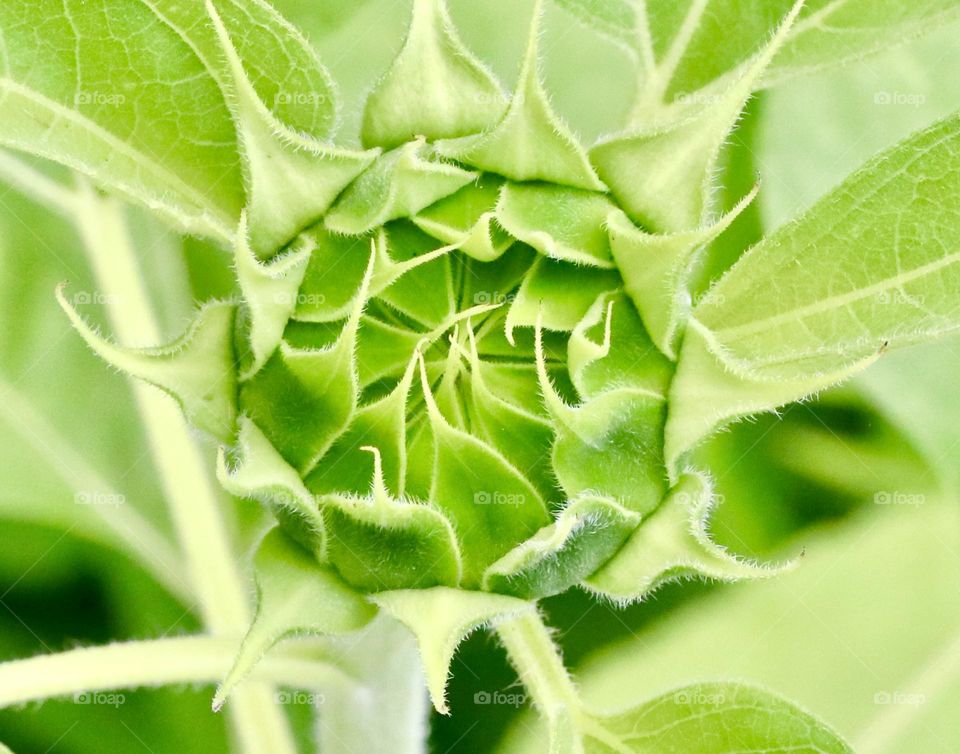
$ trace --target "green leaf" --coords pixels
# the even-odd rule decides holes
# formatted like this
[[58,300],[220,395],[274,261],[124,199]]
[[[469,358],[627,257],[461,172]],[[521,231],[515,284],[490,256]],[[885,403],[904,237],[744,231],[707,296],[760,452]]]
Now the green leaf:
[[[0,144],[61,162],[92,177],[95,181],[159,213],[185,231],[203,234],[225,241],[231,238],[244,199],[233,124],[217,84],[181,29],[168,24],[162,12],[145,3],[108,0],[62,3],[55,0],[13,0],[0,7],[0,27],[5,45],[0,70],[0,97],[5,115],[0,121]],[[199,27],[205,15],[199,5],[186,12]],[[143,81],[150,80],[150,96],[142,96]]]
[[[288,244],[298,233],[319,220],[342,191],[373,162],[377,152],[357,152],[333,147],[284,124],[265,103],[248,73],[228,27],[211,0],[206,0],[206,5],[226,57],[229,73],[223,80],[240,138],[241,151],[244,159],[250,244],[258,256],[270,256]],[[332,109],[332,86],[325,71],[316,59],[312,61],[316,74],[313,84],[317,88],[304,95]],[[285,39],[309,49],[302,39],[285,29]]]
[[56,2],[16,0],[0,9],[5,51],[0,79],[5,115],[0,130],[1,143],[55,160],[90,175],[98,183],[157,212],[183,230],[230,242],[244,201],[244,184],[235,128],[225,98],[234,99],[231,65],[240,62],[252,92],[279,126],[318,137],[328,135],[336,118],[330,81],[308,44],[268,5],[257,0],[224,0],[216,5],[221,28],[234,40],[227,56],[202,4],[162,0],[153,2],[110,0]]
[[484,133],[439,141],[436,146],[440,153],[475,167],[518,181],[546,181],[600,192],[605,189],[591,166],[586,154],[574,135],[552,109],[540,79],[538,60],[538,42],[542,0],[537,0],[534,8],[528,45],[515,92],[503,117],[496,126]]
[[238,463],[230,467],[225,447],[218,452],[217,475],[218,481],[230,494],[239,497],[256,499],[278,511],[278,516],[285,519],[287,533],[314,554],[319,563],[327,559],[327,535],[323,517],[316,501],[295,470],[281,456],[254,422],[246,417],[240,416],[237,444],[241,458]]
[[545,404],[555,423],[555,441],[552,454],[553,468],[558,481],[569,498],[591,493],[612,499],[628,510],[644,513],[656,507],[666,490],[667,477],[662,454],[662,430],[665,412],[664,396],[643,387],[617,386],[575,407],[567,405],[554,387],[546,370],[541,327],[538,322],[536,348],[539,381]]
[[732,683],[704,683],[678,689],[633,709],[596,719],[588,731],[584,754],[684,754],[695,751],[699,754],[746,754],[796,751],[812,754],[853,754],[853,750],[822,722],[790,703],[760,689]]
[[638,21],[636,4],[629,0],[553,0],[559,5],[592,27],[632,50],[638,45],[637,28]]
[[374,270],[375,255],[371,254],[363,282],[354,299],[352,312],[334,343],[320,348],[292,346],[285,339],[264,366],[254,377],[241,386],[240,403],[242,410],[252,418],[283,457],[302,474],[306,474],[347,427],[357,407],[359,392],[356,364],[356,343],[362,312],[367,302],[370,282]]
[[617,267],[624,280],[625,289],[638,310],[651,337],[663,353],[671,359],[676,359],[675,345],[684,316],[689,312],[691,301],[688,280],[696,253],[726,230],[755,197],[758,186],[733,209],[717,221],[703,228],[668,234],[649,234],[635,227],[623,212],[615,211],[609,217],[609,244]]
[[561,593],[590,575],[613,556],[640,521],[640,516],[607,499],[584,496],[570,502],[560,513],[556,521],[538,532],[535,536],[519,545],[486,570],[483,582],[485,590],[508,594],[524,599],[536,599]]
[[951,23],[960,15],[960,9],[955,0],[930,0],[906,4],[890,0],[808,0],[803,13],[764,77],[764,85],[773,86],[792,76],[864,57]]
[[773,37],[731,82],[722,82],[719,89],[703,96],[704,104],[697,104],[665,125],[645,126],[605,139],[592,148],[590,156],[600,176],[629,217],[652,232],[670,234],[693,230],[705,224],[711,209],[713,175],[722,145],[738,119],[761,74],[783,42],[803,3],[799,0],[786,17]]
[[922,505],[870,505],[853,518],[799,533],[791,547],[805,547],[803,566],[779,578],[717,589],[672,611],[669,620],[652,622],[625,640],[602,649],[580,667],[578,677],[584,698],[594,709],[620,706],[706,679],[734,678],[784,694],[834,726],[861,753],[885,754],[905,752],[952,754],[960,744],[954,713],[960,700],[960,601],[954,599],[959,590],[957,500],[927,497]]
[[170,394],[180,405],[189,421],[197,427],[223,441],[229,441],[235,428],[236,414],[235,398],[237,381],[232,344],[235,314],[235,306],[224,303],[213,303],[202,307],[188,330],[177,340],[166,346],[151,348],[124,348],[108,341],[86,322],[67,299],[62,284],[56,291],[58,301],[75,328],[94,352],[117,369],[152,384]]
[[622,281],[617,271],[577,266],[540,256],[532,265],[510,305],[506,322],[507,337],[512,343],[516,327],[535,327],[539,316],[545,329],[559,331],[572,331],[583,318],[600,295],[621,288]]
[[490,174],[482,174],[476,182],[467,185],[454,194],[433,204],[411,219],[423,231],[447,244],[456,244],[462,252],[482,262],[496,261],[513,243],[513,239],[502,230],[495,220],[495,209],[503,180]]
[[704,577],[725,581],[772,577],[785,569],[756,565],[736,558],[712,541],[708,531],[708,521],[714,502],[708,479],[698,474],[685,474],[659,507],[647,516],[619,552],[586,582],[588,588],[620,603],[642,600],[664,583],[681,578]]
[[605,195],[584,190],[546,184],[517,184],[508,182],[503,188],[496,209],[496,217],[501,226],[515,238],[529,245],[548,257],[581,265],[603,268],[614,268],[608,236],[605,228],[608,216],[617,208]]
[[418,137],[425,137],[429,140],[465,136],[486,130],[500,119],[506,104],[506,97],[489,71],[465,46],[458,36],[447,10],[445,0],[414,0],[409,30],[403,47],[387,73],[370,94],[366,103],[361,134],[364,145],[392,148]]
[[423,139],[419,138],[380,156],[371,167],[349,186],[325,218],[325,226],[337,234],[358,235],[363,234],[391,220],[415,215],[428,206],[456,192],[476,178],[476,174],[445,163],[433,161]]
[[409,628],[417,639],[430,693],[435,707],[441,714],[449,714],[445,696],[450,664],[458,646],[468,635],[497,619],[515,616],[535,609],[531,603],[507,596],[459,590],[440,586],[429,589],[405,590],[379,593],[370,597],[376,605]]
[[914,136],[864,166],[806,214],[751,249],[708,293],[696,308],[680,355],[677,377],[673,385],[666,439],[668,460],[673,467],[683,453],[718,426],[749,413],[766,410],[803,397],[844,379],[878,357],[886,349],[930,339],[960,325],[960,306],[952,292],[960,282],[960,253],[952,251],[960,215],[947,199],[960,189],[960,117],[953,116]]
[[213,707],[217,712],[234,689],[273,646],[283,639],[294,635],[315,634],[324,635],[350,633],[367,625],[377,610],[327,568],[319,564],[278,528],[274,528],[265,536],[258,549],[254,564],[258,595],[257,615],[240,647],[233,666],[214,696]]
[[371,490],[367,496],[325,495],[319,498],[331,534],[329,542],[330,561],[347,582],[361,589],[374,592],[410,588],[422,589],[437,586],[457,586],[461,576],[461,559],[456,535],[449,521],[437,508],[419,501],[392,497],[385,484],[381,457],[378,448],[366,446],[360,449],[373,453],[375,466]]
[[458,533],[464,556],[463,583],[468,588],[480,583],[484,569],[514,546],[533,534],[549,521],[543,500],[527,479],[495,450],[475,437],[451,425],[441,412],[435,401],[424,363],[421,359],[422,387],[435,450],[434,463],[429,499],[449,515]]

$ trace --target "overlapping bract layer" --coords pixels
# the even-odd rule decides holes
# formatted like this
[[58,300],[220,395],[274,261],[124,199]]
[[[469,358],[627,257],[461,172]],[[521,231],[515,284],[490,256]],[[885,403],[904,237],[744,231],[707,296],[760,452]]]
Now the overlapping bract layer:
[[[494,591],[534,599],[578,584],[612,561],[633,532],[657,511],[671,483],[663,452],[667,405],[687,272],[694,252],[724,228],[710,223],[706,193],[685,227],[636,227],[648,182],[615,180],[609,194],[590,156],[551,107],[539,73],[537,5],[515,94],[507,99],[485,67],[466,50],[440,0],[417,0],[407,43],[367,101],[363,137],[368,152],[347,152],[283,121],[262,100],[222,6],[208,1],[207,12],[226,58],[217,73],[240,132],[248,198],[233,244],[242,302],[219,305],[179,344],[159,351],[123,352],[84,327],[85,337],[105,358],[175,393],[187,412],[226,443],[219,478],[232,493],[267,502],[289,535],[354,587],[366,592],[443,587]],[[704,185],[723,136],[776,43],[775,38],[722,98],[696,115],[698,158],[668,169],[686,171],[680,183]],[[658,171],[676,134],[656,132],[644,137],[645,160]],[[236,332],[215,331],[223,349],[201,348],[213,311]],[[708,565],[717,554],[704,536],[687,543]],[[661,573],[638,574],[638,584],[657,584]],[[643,597],[618,584],[615,599]]]

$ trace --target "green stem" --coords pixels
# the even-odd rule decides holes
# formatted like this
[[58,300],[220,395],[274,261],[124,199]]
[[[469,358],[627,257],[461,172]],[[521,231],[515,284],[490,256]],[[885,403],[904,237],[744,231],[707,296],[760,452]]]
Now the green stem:
[[[78,694],[174,684],[216,684],[232,665],[239,639],[198,636],[129,642],[86,648],[0,663],[0,708],[53,698]],[[323,660],[306,658],[301,654],[277,652],[266,657],[252,672],[252,678],[264,682],[313,691],[326,692],[332,688],[354,688],[355,682],[334,665]],[[260,751],[275,751],[269,747]]]
[[[133,381],[133,388],[148,440],[182,550],[188,575],[197,596],[204,623],[214,636],[241,636],[252,618],[247,586],[238,568],[217,493],[188,426],[174,402],[155,388]],[[162,341],[162,333],[154,315],[127,230],[121,205],[115,199],[100,197],[87,183],[80,183],[75,219],[100,289],[111,296],[110,319],[119,341],[126,345],[154,345]],[[271,688],[249,683],[234,696],[229,715],[241,747],[249,754],[296,754],[296,748],[286,715],[276,706]]]
[[541,713],[549,719],[564,713],[579,719],[581,708],[579,694],[547,629],[537,613],[525,613],[520,616],[497,625],[496,630],[507,652],[510,662],[518,673],[534,704]]

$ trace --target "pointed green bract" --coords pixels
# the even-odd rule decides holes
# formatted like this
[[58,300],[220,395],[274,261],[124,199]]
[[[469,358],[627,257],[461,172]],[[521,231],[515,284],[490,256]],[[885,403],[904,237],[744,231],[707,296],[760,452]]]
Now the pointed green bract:
[[521,70],[516,90],[502,119],[490,130],[480,134],[439,141],[436,146],[440,153],[472,166],[518,181],[546,181],[600,192],[605,189],[591,166],[586,153],[573,134],[554,112],[541,82],[538,67],[538,41],[540,17],[540,0],[535,5],[528,46]]
[[[284,125],[263,102],[248,75],[231,37],[212,0],[206,0],[206,6],[229,64],[230,76],[229,101],[236,121],[245,168],[245,181],[247,188],[247,216],[251,246],[258,256],[268,257],[288,244],[298,233],[319,220],[339,194],[365,169],[372,163],[376,153],[344,150],[327,145]],[[316,95],[329,97],[333,94],[328,91]]]
[[496,217],[501,226],[514,237],[548,257],[576,264],[608,269],[614,267],[608,236],[605,227],[608,217],[617,207],[603,194],[547,184],[523,184],[507,183],[503,188],[496,209]]
[[[305,481],[311,491],[319,494],[342,492],[368,492],[371,480],[380,475],[384,486],[396,491],[399,496],[404,496],[407,461],[406,426],[409,394],[415,374],[421,342],[415,345],[405,373],[392,391],[385,396],[358,409],[348,429],[331,448],[330,455],[337,460],[332,464],[318,464]],[[377,448],[376,458],[366,449],[365,444]]]
[[561,486],[569,498],[592,494],[610,498],[629,510],[644,513],[656,507],[666,489],[667,476],[662,453],[662,438],[665,409],[663,396],[644,388],[621,386],[611,388],[575,407],[567,405],[562,397],[558,395],[546,369],[541,327],[539,322],[536,331],[538,375],[545,404],[554,421],[556,434],[552,455],[554,471]]
[[588,589],[621,603],[642,600],[664,583],[681,578],[703,577],[725,581],[772,577],[783,571],[785,567],[770,567],[757,565],[738,559],[710,540],[707,527],[709,515],[713,505],[712,491],[707,479],[697,474],[686,474],[659,507],[645,518],[627,542],[611,560],[586,581]]
[[250,316],[250,347],[253,354],[253,361],[248,373],[256,373],[280,344],[287,323],[297,306],[298,293],[315,246],[313,239],[305,239],[302,244],[288,253],[267,263],[260,262],[247,241],[245,214],[241,220],[234,251],[236,275]]
[[527,538],[548,522],[547,512],[539,494],[525,478],[498,453],[475,437],[453,426],[442,414],[435,401],[426,370],[421,360],[421,374],[429,421],[435,444],[434,468],[429,500],[450,516],[463,547],[464,561],[464,586],[470,588],[479,584],[484,569],[515,545]]
[[457,586],[461,576],[461,558],[455,533],[448,520],[435,508],[419,501],[393,498],[385,484],[381,457],[378,448],[366,447],[360,449],[373,454],[375,467],[370,491],[366,496],[324,495],[319,500],[331,530],[330,561],[344,578],[358,588],[371,592],[411,588],[423,589],[438,586]]
[[456,192],[476,178],[476,174],[445,163],[431,160],[428,155],[423,140],[419,138],[381,156],[356,180],[352,182],[325,218],[325,224],[332,232],[350,235],[361,235],[391,220],[414,215],[435,202]]
[[609,235],[613,258],[623,278],[626,291],[642,316],[646,328],[661,351],[672,360],[676,357],[675,345],[683,319],[691,307],[690,294],[687,286],[690,268],[696,252],[719,236],[740,214],[757,194],[757,188],[719,220],[702,229],[662,235],[646,233],[635,227],[620,210],[609,216]]
[[499,618],[514,616],[534,610],[529,602],[506,596],[438,587],[429,589],[383,592],[371,598],[380,608],[408,627],[417,638],[432,700],[437,711],[443,714],[450,713],[445,698],[450,664],[458,646],[470,633]]
[[488,69],[470,53],[458,36],[447,10],[445,0],[415,0],[409,29],[403,48],[387,73],[377,84],[366,101],[362,129],[362,139],[365,145],[392,148],[420,136],[433,139],[464,136],[485,130],[498,121],[506,105],[506,97]]
[[307,322],[336,322],[348,316],[370,261],[371,241],[370,237],[351,237],[335,235],[319,224],[304,234],[304,243],[311,243],[315,247],[307,264],[302,282],[296,294],[295,320]]
[[196,426],[219,440],[231,440],[236,418],[235,397],[237,378],[232,345],[235,314],[235,306],[223,303],[214,303],[203,307],[186,333],[170,345],[153,348],[123,348],[104,339],[86,322],[67,299],[62,286],[57,289],[57,299],[75,328],[95,353],[114,367],[132,376],[154,385],[171,395],[180,405],[188,419]]
[[611,500],[586,496],[572,501],[560,513],[556,522],[542,529],[533,537],[519,545],[486,570],[483,583],[485,590],[508,594],[524,599],[536,599],[561,593],[590,575],[614,555],[640,521],[639,515],[620,506]]
[[571,333],[567,348],[567,368],[572,382],[582,398],[593,398],[606,391],[619,387],[634,387],[665,397],[674,372],[673,366],[658,350],[649,337],[635,308],[624,291],[600,295]]
[[526,389],[519,395],[511,395],[496,381],[488,382],[487,375],[494,379],[496,370],[506,368],[480,360],[472,327],[469,332],[471,371],[470,385],[472,402],[471,414],[474,424],[474,433],[501,453],[515,468],[523,469],[527,478],[545,499],[554,492],[554,481],[544,461],[549,455],[553,432],[547,417],[540,413],[533,402],[537,396],[537,385],[534,375],[530,373]]
[[667,429],[667,452],[671,462],[724,422],[802,398],[850,376],[891,347],[910,344],[960,327],[960,304],[953,292],[960,283],[960,251],[955,250],[955,237],[960,225],[960,214],[949,200],[960,188],[960,117],[953,116],[914,136],[866,165],[808,212],[751,249],[707,294],[696,308],[679,358],[678,375],[671,390],[671,414]]
[[703,225],[711,209],[712,174],[723,142],[733,127],[762,73],[782,43],[802,4],[800,0],[783,21],[777,33],[732,82],[719,92],[703,95],[707,103],[674,124],[614,136],[593,147],[590,157],[599,174],[629,217],[651,232],[670,234],[692,230]]
[[257,424],[285,459],[301,473],[307,473],[348,425],[357,407],[359,388],[356,371],[356,342],[376,257],[371,254],[364,280],[355,298],[351,314],[334,344],[320,348],[300,348],[283,341],[261,370],[241,387],[240,402],[242,408]]
[[230,494],[240,497],[257,499],[275,509],[285,509],[282,513],[293,526],[286,529],[321,562],[326,559],[327,539],[323,517],[313,496],[306,488],[298,473],[281,456],[258,427],[248,417],[240,417],[237,444],[241,457],[236,465],[229,467],[225,451],[222,447],[218,455],[217,474],[218,481]]
[[616,271],[576,266],[571,264],[541,257],[533,264],[509,308],[506,325],[508,337],[512,339],[514,329],[518,327],[533,327],[541,315],[544,327],[550,330],[572,331],[601,294],[618,289],[622,286],[622,281]]
[[428,207],[413,218],[413,222],[423,231],[445,243],[458,245],[459,249],[473,258],[483,262],[495,261],[512,245],[513,239],[496,223],[495,210],[503,180],[489,174],[483,174],[476,182],[467,185],[456,193]]
[[254,564],[258,593],[257,615],[242,643],[232,668],[218,689],[213,702],[214,711],[221,708],[232,691],[275,644],[284,638],[295,635],[314,634],[326,635],[348,633],[360,629],[374,617],[376,610],[363,597],[345,584],[328,568],[317,563],[278,528],[274,528],[265,536],[258,549]]

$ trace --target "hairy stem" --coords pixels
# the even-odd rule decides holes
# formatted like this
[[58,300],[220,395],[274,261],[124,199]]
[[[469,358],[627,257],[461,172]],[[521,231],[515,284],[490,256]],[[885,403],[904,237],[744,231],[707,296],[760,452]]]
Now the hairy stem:
[[538,710],[547,718],[553,718],[563,713],[578,717],[581,706],[577,690],[547,629],[537,613],[525,613],[517,617],[499,624],[496,629],[510,660]]
[[[204,623],[214,636],[241,636],[252,618],[247,587],[236,562],[217,492],[186,422],[172,400],[151,386],[135,382],[131,383],[186,564],[186,569],[197,596]],[[127,230],[121,206],[116,200],[99,196],[87,183],[80,183],[76,221],[100,289],[111,295],[110,320],[120,342],[128,346],[160,343],[162,335],[147,294]],[[236,694],[230,709],[233,728],[244,751],[253,754],[270,751],[276,754],[295,754],[296,748],[287,718],[276,705],[271,688],[250,683]]]
[[[129,642],[86,648],[0,663],[0,708],[74,694],[188,683],[213,684],[220,681],[232,664],[238,639],[199,636]],[[300,654],[277,652],[270,655],[257,665],[252,674],[254,680],[301,689],[325,691],[331,688],[353,688],[355,682],[334,665],[318,659],[310,659]],[[276,750],[269,747],[260,752]]]

